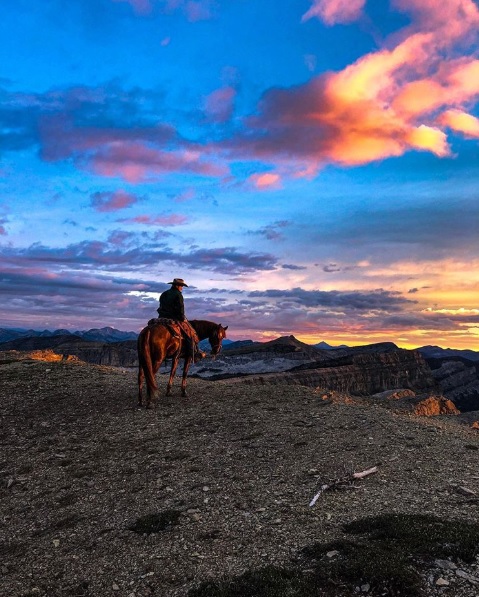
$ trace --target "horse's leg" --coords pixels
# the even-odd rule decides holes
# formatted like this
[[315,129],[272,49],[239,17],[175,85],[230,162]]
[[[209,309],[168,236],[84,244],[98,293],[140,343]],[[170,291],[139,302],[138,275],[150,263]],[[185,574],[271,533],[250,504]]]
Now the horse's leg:
[[[155,387],[148,388],[147,397],[147,401],[146,408],[150,409],[156,407],[158,400],[159,395],[159,391],[155,383]],[[152,363],[153,378],[156,380],[156,376],[159,369],[162,363],[162,359],[160,357],[158,360],[154,360]]]
[[142,392],[144,378],[144,374],[143,369],[141,365],[139,365],[138,376],[138,406],[140,407],[143,405]]
[[187,396],[186,388],[186,384],[187,376],[190,365],[192,361],[192,357],[186,357],[184,361],[183,372],[181,386],[181,393],[183,397]]
[[175,355],[172,359],[172,363],[170,373],[169,380],[167,385],[166,396],[170,396],[171,394],[171,390],[179,361],[179,355]]

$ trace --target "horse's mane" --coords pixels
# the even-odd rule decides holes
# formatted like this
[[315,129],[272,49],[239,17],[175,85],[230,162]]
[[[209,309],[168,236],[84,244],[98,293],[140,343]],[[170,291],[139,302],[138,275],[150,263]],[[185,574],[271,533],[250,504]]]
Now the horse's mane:
[[214,329],[218,327],[218,324],[210,321],[204,320],[198,320],[189,320],[189,322],[194,328],[199,336],[208,337]]

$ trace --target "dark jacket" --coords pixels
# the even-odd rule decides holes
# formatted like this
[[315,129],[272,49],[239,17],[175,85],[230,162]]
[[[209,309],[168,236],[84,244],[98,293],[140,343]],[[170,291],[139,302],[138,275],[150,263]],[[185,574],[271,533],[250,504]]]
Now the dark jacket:
[[158,311],[159,317],[163,317],[181,321],[185,321],[184,301],[182,293],[176,288],[172,287],[172,288],[162,293],[159,300],[160,302]]

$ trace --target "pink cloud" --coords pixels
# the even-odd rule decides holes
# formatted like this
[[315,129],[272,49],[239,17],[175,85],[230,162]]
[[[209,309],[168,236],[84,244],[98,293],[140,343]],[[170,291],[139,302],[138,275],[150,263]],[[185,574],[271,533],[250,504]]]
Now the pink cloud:
[[322,20],[328,25],[332,25],[336,23],[348,23],[357,20],[360,16],[364,7],[366,0],[314,0],[311,8],[303,15],[302,20],[303,21],[316,17]]
[[91,205],[96,211],[103,212],[111,212],[120,210],[131,206],[138,202],[138,198],[134,195],[120,190],[113,192],[98,192],[93,194],[91,198]]
[[153,217],[149,215],[140,215],[133,218],[118,220],[125,223],[132,223],[141,224],[149,226],[175,226],[184,224],[188,222],[188,218],[186,216],[178,214],[173,214],[165,216],[159,216]]
[[205,107],[205,111],[211,120],[218,122],[225,122],[231,118],[234,107],[234,102],[237,92],[232,86],[225,86],[214,91],[206,97],[204,105]]
[[188,172],[204,176],[219,177],[227,175],[230,170],[220,162],[208,161],[204,158],[206,152],[194,149],[188,149],[172,151],[166,151],[138,143],[115,143],[102,148],[93,155],[90,162],[93,169],[97,174],[112,177],[120,177],[130,182],[138,182],[152,175],[160,175],[175,172]]
[[255,174],[251,175],[248,180],[259,190],[276,189],[281,188],[281,178],[279,174],[273,173],[269,173]]
[[196,192],[193,188],[189,188],[174,197],[174,201],[178,203],[189,201],[195,198],[196,196]]

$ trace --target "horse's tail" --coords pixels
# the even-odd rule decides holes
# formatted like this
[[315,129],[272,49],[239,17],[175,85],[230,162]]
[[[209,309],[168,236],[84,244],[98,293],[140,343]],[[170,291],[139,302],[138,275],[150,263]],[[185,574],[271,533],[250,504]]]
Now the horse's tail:
[[138,338],[138,347],[139,367],[143,371],[146,381],[148,398],[147,405],[151,400],[155,400],[157,395],[158,390],[152,362],[150,346],[152,329],[148,325],[140,334]]

